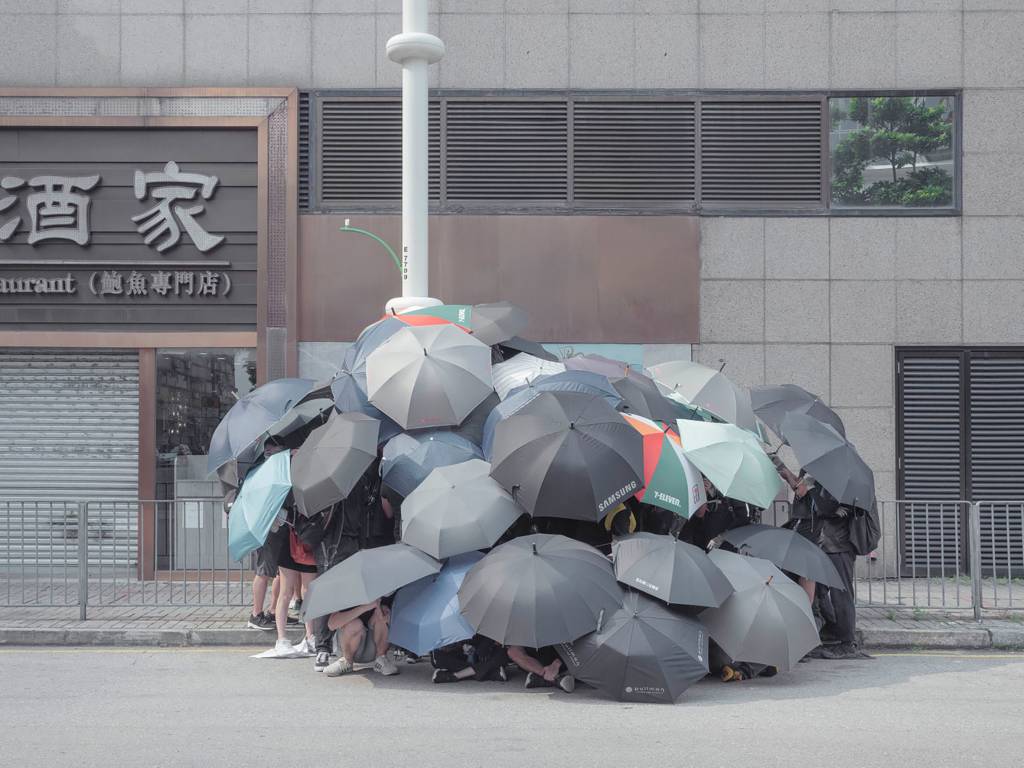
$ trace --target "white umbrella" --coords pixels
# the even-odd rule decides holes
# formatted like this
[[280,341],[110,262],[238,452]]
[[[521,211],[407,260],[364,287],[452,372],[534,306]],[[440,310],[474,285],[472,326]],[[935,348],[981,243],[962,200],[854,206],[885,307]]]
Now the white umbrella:
[[535,378],[565,372],[567,367],[562,363],[545,360],[522,352],[507,361],[493,366],[493,379],[494,389],[503,401],[513,389],[527,385]]

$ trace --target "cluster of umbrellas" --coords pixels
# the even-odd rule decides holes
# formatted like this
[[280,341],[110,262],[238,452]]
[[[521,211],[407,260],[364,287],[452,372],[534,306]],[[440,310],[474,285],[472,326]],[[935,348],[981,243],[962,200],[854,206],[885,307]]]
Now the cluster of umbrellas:
[[[848,441],[840,418],[815,396],[794,385],[745,390],[714,369],[686,361],[664,363],[645,371],[594,354],[560,359],[521,335],[528,322],[523,310],[503,302],[477,305],[443,305],[385,317],[366,328],[340,361],[333,380],[281,379],[256,388],[236,403],[218,426],[209,449],[209,469],[238,490],[229,517],[229,551],[237,560],[265,542],[290,492],[299,515],[311,516],[346,498],[378,457],[382,481],[401,497],[401,542],[358,552],[313,580],[303,606],[307,620],[395,594],[390,641],[416,655],[480,634],[507,645],[556,647],[571,674],[621,700],[672,701],[707,672],[709,636],[733,659],[789,669],[820,641],[806,594],[783,570],[841,588],[840,576],[816,546],[788,530],[754,525],[727,532],[735,551],[705,551],[673,536],[639,533],[615,540],[610,558],[594,547],[566,536],[534,533],[510,538],[510,530],[524,515],[597,524],[631,498],[687,518],[706,505],[705,477],[725,496],[761,508],[771,505],[784,486],[768,452],[766,427],[791,448],[798,463],[843,504],[869,508],[874,502],[874,477]],[[296,449],[260,460],[267,440]]]

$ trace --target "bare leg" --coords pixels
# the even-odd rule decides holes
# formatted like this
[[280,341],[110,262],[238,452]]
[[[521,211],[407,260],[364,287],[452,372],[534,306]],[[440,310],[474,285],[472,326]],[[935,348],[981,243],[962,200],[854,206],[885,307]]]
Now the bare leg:
[[[304,594],[310,582],[315,578],[317,574],[302,572],[300,575],[300,584],[301,592]],[[314,637],[315,633],[313,626],[313,622],[307,621],[305,623],[306,637]]]
[[269,579],[268,576],[256,575],[253,580],[252,593],[253,591],[253,597],[252,616],[258,616],[262,613],[267,591]]
[[517,646],[509,646],[507,650],[509,659],[526,672],[532,672],[543,677],[547,668],[534,658],[527,653],[524,648]]
[[373,636],[375,645],[376,655],[381,656],[385,655],[389,646],[389,613],[384,612],[388,609],[378,606],[371,617],[369,624],[373,632]]
[[275,610],[275,621],[279,640],[286,638],[286,633],[289,597],[294,590],[296,584],[300,583],[300,573],[287,568],[279,568],[279,579],[283,580],[283,585],[279,592]]
[[804,577],[799,577],[799,583],[807,595],[810,603],[813,605],[816,587],[816,582],[815,582]]
[[345,659],[351,664],[355,664],[355,658],[362,643],[366,632],[366,629],[361,620],[352,620],[340,629],[340,644]]
[[282,576],[281,578],[280,571],[274,578],[271,585],[271,606],[276,614],[277,610],[276,609],[278,603],[281,590]]

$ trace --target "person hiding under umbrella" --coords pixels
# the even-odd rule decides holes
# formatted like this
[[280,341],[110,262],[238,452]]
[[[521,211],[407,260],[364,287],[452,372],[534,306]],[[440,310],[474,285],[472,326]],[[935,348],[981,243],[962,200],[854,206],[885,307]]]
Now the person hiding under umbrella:
[[400,670],[388,655],[389,637],[390,609],[381,598],[345,611],[335,612],[328,617],[328,629],[339,632],[339,645],[343,655],[325,669],[325,674],[330,677],[338,677],[358,669],[369,667],[383,676],[398,675]]
[[719,545],[721,541],[720,536],[728,530],[750,524],[751,520],[749,505],[724,496],[705,476],[703,480],[708,502],[685,522],[679,538],[703,549],[709,549]]
[[460,682],[472,679],[482,682],[489,681],[506,682],[508,678],[505,666],[509,659],[505,648],[486,637],[475,635],[470,641],[454,643],[435,650],[430,653],[430,660],[434,670],[432,680],[435,684]]
[[530,649],[520,646],[509,646],[507,650],[508,658],[527,673],[524,685],[527,689],[550,687],[557,687],[570,694],[575,688],[575,677],[562,672],[563,663],[555,648],[551,646],[539,649]]

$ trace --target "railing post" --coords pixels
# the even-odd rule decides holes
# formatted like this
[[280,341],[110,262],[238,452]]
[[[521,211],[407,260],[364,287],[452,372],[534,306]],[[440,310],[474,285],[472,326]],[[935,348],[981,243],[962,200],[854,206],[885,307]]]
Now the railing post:
[[970,570],[971,580],[972,602],[974,619],[979,622],[982,620],[982,588],[980,507],[979,503],[968,503],[969,531],[968,565]]
[[78,591],[79,621],[85,621],[87,617],[88,591],[88,506],[87,502],[78,501]]

